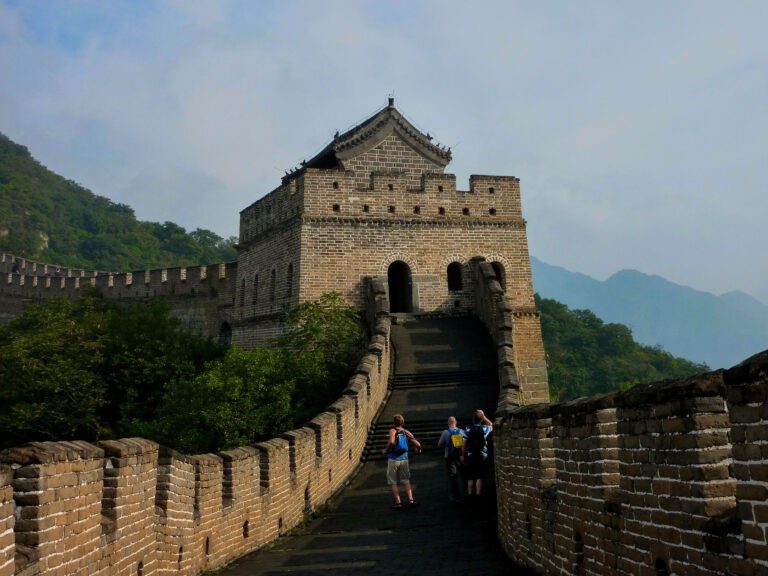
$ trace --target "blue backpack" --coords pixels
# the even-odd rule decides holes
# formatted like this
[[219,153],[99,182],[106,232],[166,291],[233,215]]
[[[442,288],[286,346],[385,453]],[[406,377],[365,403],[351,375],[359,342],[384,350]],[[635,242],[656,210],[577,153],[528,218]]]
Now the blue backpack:
[[391,449],[392,454],[396,456],[400,456],[408,452],[408,444],[407,437],[405,431],[401,429],[396,432],[395,441]]
[[457,428],[447,428],[449,435],[447,445],[448,459],[457,459],[461,454],[462,447],[464,444],[464,435],[461,429]]

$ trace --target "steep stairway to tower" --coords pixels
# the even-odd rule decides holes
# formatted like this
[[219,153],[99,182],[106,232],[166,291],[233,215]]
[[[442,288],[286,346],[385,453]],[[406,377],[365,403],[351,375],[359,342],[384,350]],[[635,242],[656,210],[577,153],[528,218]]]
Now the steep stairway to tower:
[[382,451],[386,445],[394,414],[401,413],[405,418],[405,426],[422,444],[425,452],[437,452],[437,442],[449,416],[455,416],[461,425],[468,425],[475,408],[481,408],[491,415],[496,404],[498,389],[495,350],[485,328],[476,317],[447,318],[408,319],[404,322],[395,324],[392,329],[392,341],[396,359],[394,376],[390,383],[391,395],[378,420],[371,427],[364,456],[365,460],[384,459]]
[[[491,416],[496,405],[498,388],[495,349],[483,325],[475,317],[400,320],[392,327],[391,340],[395,355],[395,373],[390,383],[390,395],[369,435],[364,465],[346,488],[310,523],[266,549],[236,563],[221,574],[229,576],[280,576],[287,574],[349,576],[389,576],[399,574],[419,574],[423,576],[470,575],[497,576],[530,575],[510,561],[499,547],[496,532],[496,503],[492,485],[487,485],[484,498],[468,499],[460,503],[450,502],[442,459],[435,445],[448,417],[454,414],[464,426],[475,408],[482,408]],[[414,509],[390,510],[392,496],[386,484],[387,463],[382,453],[393,417],[397,412],[405,416],[405,425],[423,444],[425,454],[411,454],[411,480],[415,496],[422,504]]]

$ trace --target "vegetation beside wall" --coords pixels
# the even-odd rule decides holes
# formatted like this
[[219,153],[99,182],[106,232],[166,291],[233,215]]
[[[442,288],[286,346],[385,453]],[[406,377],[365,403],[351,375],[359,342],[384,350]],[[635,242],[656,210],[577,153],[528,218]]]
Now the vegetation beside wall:
[[305,422],[339,396],[363,350],[364,340],[358,313],[333,293],[298,307],[288,317],[293,329],[279,347],[249,351],[230,349],[188,332],[180,321],[170,316],[166,305],[161,302],[120,308],[92,293],[78,300],[52,300],[30,308],[19,318],[0,330],[0,405],[0,449],[34,440],[63,440],[75,438],[91,441],[140,435],[188,453],[216,451],[253,443]]
[[541,298],[536,294],[536,303],[541,315],[542,332],[546,353],[551,397],[555,402],[627,388],[639,383],[684,377],[708,371],[708,366],[673,356],[659,347],[644,346],[635,342],[630,329],[623,324],[605,323],[589,310],[572,310],[556,300]]

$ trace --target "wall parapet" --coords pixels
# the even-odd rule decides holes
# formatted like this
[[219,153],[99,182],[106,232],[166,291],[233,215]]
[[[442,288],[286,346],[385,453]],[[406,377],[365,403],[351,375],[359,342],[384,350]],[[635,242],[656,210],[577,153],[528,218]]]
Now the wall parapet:
[[82,295],[83,288],[92,287],[100,291],[105,297],[113,299],[142,299],[160,297],[202,296],[223,293],[222,284],[235,286],[237,262],[230,262],[203,266],[150,269],[119,273],[101,273],[91,276],[57,276],[4,272],[0,273],[0,293],[21,298],[33,299],[58,298],[75,298]]
[[369,345],[341,398],[305,426],[260,443],[214,454],[186,456],[145,439],[133,438],[98,442],[36,442],[0,452],[0,576],[45,573],[104,575],[154,575],[170,573],[189,575],[216,568],[257,549],[299,524],[313,510],[325,502],[348,481],[360,464],[370,424],[386,396],[390,365],[390,320],[379,311],[389,307],[380,301],[387,296],[372,286],[370,300],[379,306],[369,313],[372,335]]
[[487,329],[497,349],[497,361],[500,391],[496,413],[502,414],[521,405],[549,401],[549,396],[547,372],[541,335],[539,313],[534,307],[514,307],[507,296],[491,263],[479,256],[470,261],[474,286],[475,311]]
[[499,532],[505,550],[516,562],[546,574],[731,574],[737,576],[768,573],[767,525],[768,509],[768,467],[763,442],[768,438],[768,350],[735,367],[680,380],[639,385],[629,390],[559,404],[517,407],[506,411],[495,429]]
[[91,278],[105,274],[110,274],[111,272],[58,265],[36,261],[9,253],[2,252],[0,255],[0,274],[16,273],[29,276],[39,276]]

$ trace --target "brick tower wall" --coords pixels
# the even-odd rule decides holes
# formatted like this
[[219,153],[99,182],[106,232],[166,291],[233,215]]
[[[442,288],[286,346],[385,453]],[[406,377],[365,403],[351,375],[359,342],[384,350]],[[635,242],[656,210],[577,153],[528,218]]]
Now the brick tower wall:
[[[397,260],[405,262],[411,270],[415,293],[414,312],[465,312],[472,304],[472,285],[469,261],[473,256],[482,256],[505,267],[508,297],[517,306],[533,306],[533,294],[524,219],[521,214],[519,180],[513,177],[472,176],[469,191],[457,191],[455,176],[448,174],[423,174],[418,189],[410,188],[408,174],[401,172],[373,172],[368,188],[357,188],[357,174],[345,171],[309,169],[302,175],[305,203],[301,242],[300,300],[312,299],[329,290],[337,290],[353,304],[360,306],[363,300],[365,277],[387,277],[388,265]],[[453,293],[448,290],[447,267],[452,261],[462,264],[463,290]]]
[[348,160],[342,161],[342,167],[346,170],[356,174],[354,181],[356,187],[366,189],[370,187],[371,181],[370,174],[375,171],[383,170],[405,174],[405,181],[407,186],[413,188],[420,188],[422,174],[431,173],[442,174],[444,168],[428,160],[402,141],[396,134],[392,133],[379,144],[370,150],[366,152]]

